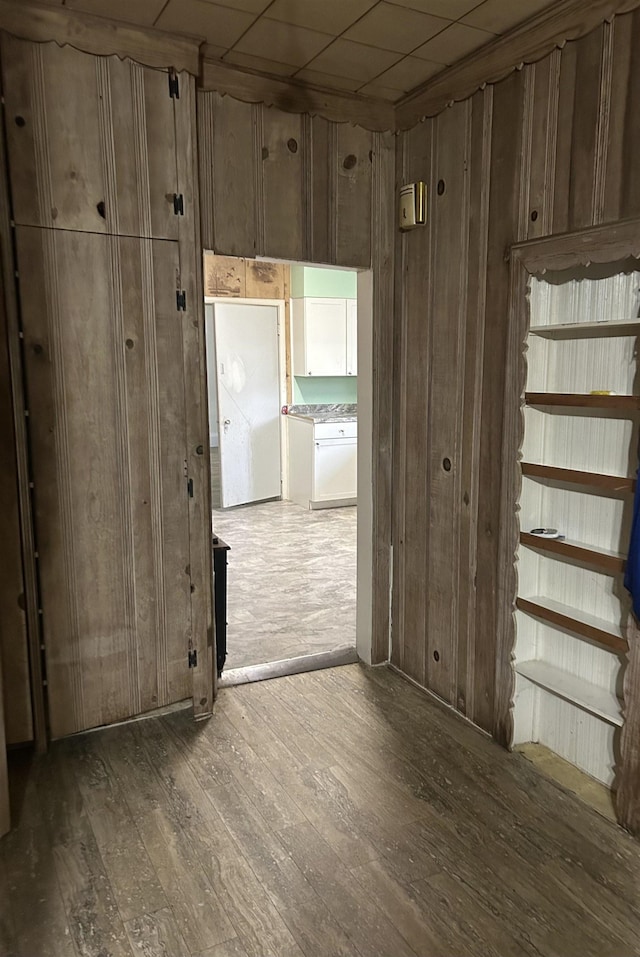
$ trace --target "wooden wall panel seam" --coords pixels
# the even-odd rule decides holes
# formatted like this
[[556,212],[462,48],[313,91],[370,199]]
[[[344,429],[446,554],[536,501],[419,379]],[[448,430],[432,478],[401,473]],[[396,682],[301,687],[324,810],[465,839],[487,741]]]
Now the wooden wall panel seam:
[[[31,690],[31,705],[34,743],[39,753],[47,749],[47,720],[42,665],[42,623],[39,611],[40,598],[35,553],[33,502],[29,483],[31,478],[28,450],[27,423],[25,415],[25,377],[19,334],[19,319],[14,241],[10,217],[8,162],[4,129],[0,142],[0,256],[6,325],[6,343],[10,373],[17,475],[17,495],[19,516],[21,555],[21,572],[24,584],[27,644]],[[2,123],[7,121],[3,110]]]
[[130,63],[133,108],[133,122],[135,149],[139,230],[141,236],[152,237],[150,186],[148,158],[148,143],[145,110],[145,94],[143,69],[136,64]]
[[535,74],[536,66],[530,65],[523,68],[524,86],[522,130],[522,145],[520,159],[520,180],[524,187],[520,190],[517,229],[517,236],[519,241],[526,239],[528,234],[530,198],[533,120],[535,85]]
[[199,207],[203,248],[212,251],[215,245],[214,232],[214,173],[213,152],[214,122],[212,96],[197,95],[197,113],[198,173],[200,187],[200,200]]
[[254,143],[255,205],[256,235],[255,250],[255,255],[264,255],[265,249],[264,189],[264,105],[257,104],[252,107],[253,123],[252,127]]
[[32,80],[31,99],[34,115],[34,144],[36,155],[36,188],[39,204],[39,209],[43,225],[53,227],[54,221],[51,214],[53,207],[53,189],[51,177],[51,160],[49,152],[49,134],[47,126],[46,93],[46,87],[44,63],[44,54],[45,48],[41,46],[34,46],[30,52],[32,60]]
[[610,123],[613,68],[614,36],[614,27],[612,23],[605,23],[603,27],[604,31],[601,70],[599,105],[597,120],[595,164],[592,205],[593,213],[593,223],[597,224],[603,221],[604,217],[606,190],[606,178]]
[[122,551],[122,569],[124,589],[124,613],[126,634],[128,695],[130,714],[138,714],[141,710],[141,705],[137,650],[134,557],[134,533],[131,511],[131,492],[127,400],[123,350],[125,336],[121,277],[122,273],[119,239],[107,236],[112,297],[111,311],[114,321],[112,332],[113,360],[115,375],[115,383],[116,459],[121,486],[118,505],[126,547]]
[[329,218],[328,222],[329,230],[329,264],[337,263],[338,233],[337,198],[337,175],[338,153],[338,137],[336,125],[332,123],[329,127],[327,141],[328,175],[328,196],[333,199],[329,204]]
[[559,93],[561,56],[560,50],[555,49],[550,56],[550,75],[546,131],[545,174],[545,184],[543,208],[543,233],[551,233],[552,227],[556,176],[555,171],[557,152]]
[[[72,651],[69,664],[71,700],[71,724],[75,727],[87,727],[82,672],[83,659],[77,599],[74,521],[75,516],[69,479],[70,469],[70,457],[67,419],[65,412],[66,388],[64,374],[64,356],[61,339],[60,299],[58,285],[59,272],[56,253],[56,230],[41,230],[45,269],[45,279],[49,309],[49,328],[53,373],[53,386],[54,406],[57,411],[55,438],[56,466],[58,489],[59,513],[62,519],[61,533],[63,548],[62,562],[69,587],[64,599],[70,632],[65,637]],[[47,649],[49,707],[53,713],[55,689],[49,666],[53,659],[59,658],[59,649],[52,648],[52,638],[48,630],[46,610],[43,606],[45,645]],[[55,702],[55,707],[63,707],[63,702]],[[53,716],[51,716],[52,729],[55,733]]]

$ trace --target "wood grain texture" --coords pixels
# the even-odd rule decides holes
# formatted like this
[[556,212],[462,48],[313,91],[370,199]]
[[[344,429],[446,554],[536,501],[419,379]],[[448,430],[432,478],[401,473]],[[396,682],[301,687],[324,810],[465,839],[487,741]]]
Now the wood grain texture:
[[251,104],[263,104],[276,110],[324,118],[331,122],[356,124],[372,131],[389,131],[394,129],[394,113],[392,104],[384,100],[323,89],[274,76],[242,70],[229,64],[204,58],[199,86],[206,92],[212,91]]
[[[189,543],[189,560],[188,564],[191,628],[188,647],[198,658],[190,667],[194,716],[198,718],[211,714],[217,678],[213,608],[213,575],[211,545],[211,493],[210,456],[205,454],[209,434],[206,365],[202,243],[200,230],[195,81],[191,76],[182,75],[182,96],[175,102],[175,141],[182,146],[176,152],[176,166],[179,190],[186,199],[183,215],[178,217],[179,235],[180,287],[187,297],[180,330],[183,357],[182,382],[184,409],[185,460],[187,478],[193,482],[193,493],[187,496],[188,518],[186,526]],[[184,658],[177,657],[176,675],[180,680],[184,674]],[[176,693],[171,693],[172,700],[178,700]],[[173,374],[178,377],[178,370],[174,367]]]
[[7,763],[5,721],[4,698],[4,675],[2,663],[0,660],[0,838],[10,830],[10,804],[8,774]]
[[28,2],[17,4],[3,0],[0,4],[0,29],[16,37],[40,43],[53,40],[60,46],[70,46],[82,51],[100,56],[128,57],[155,69],[172,67],[178,70],[185,70],[197,75],[199,71],[199,41],[154,30],[147,30],[128,24],[41,4]]
[[627,667],[624,676],[624,721],[620,744],[621,752],[621,762],[616,799],[618,818],[621,824],[637,836],[640,835],[640,697],[637,692],[640,685],[640,630],[634,616],[630,614],[627,629],[627,637],[629,646]]
[[[0,474],[0,539],[5,544],[0,553],[0,664],[3,673],[4,693],[4,710],[0,710],[3,716],[6,741],[9,745],[32,741],[34,732],[30,689],[29,656],[26,621],[26,600],[22,566],[20,517],[20,503],[18,490],[16,449],[4,287],[0,301],[0,459],[3,464]],[[0,746],[0,761],[3,752]]]
[[168,95],[168,71],[148,69],[129,60],[103,59],[50,43],[34,44],[2,34],[2,60],[3,80],[7,93],[6,105],[11,121],[6,128],[14,219],[18,224],[160,238],[178,239],[179,222],[173,211],[173,194],[177,192],[175,131],[173,119],[174,101]]
[[556,47],[564,49],[572,45],[566,41],[575,40],[594,31],[599,25],[618,14],[626,13],[638,6],[637,0],[597,0],[586,5],[579,0],[562,0],[492,42],[416,90],[409,93],[396,103],[396,129],[406,129],[424,117],[438,114],[449,102],[465,99],[487,83],[495,83],[521,67],[523,63],[534,63],[544,58]]
[[[12,768],[13,800],[24,808],[19,826],[0,842],[0,938],[6,954],[72,957],[99,954],[192,957],[303,957],[444,954],[497,957],[543,954],[638,955],[640,850],[630,836],[543,775],[519,754],[509,754],[388,669],[365,669],[357,665],[222,690],[216,704],[218,723],[193,725],[183,711],[53,744],[51,770],[59,779],[55,795],[48,787],[23,788],[50,759]],[[123,921],[121,911],[130,881],[102,867],[96,849],[118,830],[139,834],[146,853],[140,866],[134,853],[129,866],[136,880],[150,864],[166,898],[164,905],[149,896],[147,909]],[[216,761],[229,767],[233,782],[208,788],[200,777],[203,744]],[[268,821],[250,783],[274,774],[281,786],[270,793]],[[53,824],[64,806],[70,810],[64,832]],[[177,744],[176,726],[189,730],[189,737]]]

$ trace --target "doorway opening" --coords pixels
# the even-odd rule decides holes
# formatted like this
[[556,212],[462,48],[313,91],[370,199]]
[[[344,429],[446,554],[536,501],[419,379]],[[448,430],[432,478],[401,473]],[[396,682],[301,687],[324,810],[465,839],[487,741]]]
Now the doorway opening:
[[221,607],[217,614],[217,634],[227,650],[221,684],[232,684],[354,660],[370,660],[371,543],[371,412],[366,406],[371,400],[371,273],[293,262],[241,259],[204,252],[204,270],[212,520],[217,601],[222,568],[227,579],[224,627],[220,628]]

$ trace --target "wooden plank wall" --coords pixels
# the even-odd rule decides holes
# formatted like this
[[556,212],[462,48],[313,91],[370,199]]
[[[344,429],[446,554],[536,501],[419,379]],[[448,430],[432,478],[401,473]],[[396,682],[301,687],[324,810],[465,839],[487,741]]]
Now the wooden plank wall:
[[33,737],[33,724],[31,706],[29,665],[26,624],[25,600],[20,539],[20,523],[16,454],[4,296],[0,295],[0,539],[2,543],[0,550],[0,670],[4,677],[4,708],[6,741],[9,745],[31,741]]
[[397,240],[398,275],[402,275],[396,311],[395,348],[393,537],[394,543],[393,662],[403,672],[445,700],[507,745],[509,724],[504,696],[496,696],[497,638],[501,611],[498,598],[502,439],[509,285],[508,249],[516,242],[639,215],[640,187],[634,160],[640,141],[640,59],[631,55],[640,40],[640,11],[620,15],[584,36],[400,135],[398,145],[398,173],[406,182],[424,178],[429,184],[429,225]]
[[[207,459],[203,313],[195,132],[195,80],[181,73],[179,98],[170,97],[168,70],[154,70],[116,57],[102,58],[53,44],[36,44],[2,36],[2,62],[9,168],[23,329],[44,639],[46,649],[50,729],[53,737],[122,719],[193,695],[195,714],[211,712],[213,683],[212,584],[209,533],[209,476]],[[174,211],[174,193],[184,195],[184,214]],[[185,310],[178,310],[177,290],[186,292]],[[188,651],[198,650],[197,666],[189,668]],[[187,476],[193,480],[193,497],[187,494]]]
[[198,125],[202,235],[203,247],[221,255],[251,258],[259,257],[372,269],[374,290],[373,323],[373,457],[374,461],[373,558],[373,662],[386,660],[388,651],[392,457],[391,448],[395,202],[393,133],[372,132],[346,123],[335,123],[317,116],[293,114],[259,104],[249,104],[210,91],[198,93]]

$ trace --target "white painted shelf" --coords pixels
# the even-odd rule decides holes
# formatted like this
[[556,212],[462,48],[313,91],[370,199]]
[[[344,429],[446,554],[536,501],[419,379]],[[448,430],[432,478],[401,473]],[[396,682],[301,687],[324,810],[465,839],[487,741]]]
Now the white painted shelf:
[[544,690],[573,704],[587,712],[601,718],[611,725],[622,726],[621,703],[615,694],[542,660],[531,660],[516,663],[515,671]]
[[531,334],[547,338],[557,339],[572,338],[586,338],[612,336],[631,336],[640,335],[640,318],[599,322],[582,322],[532,326],[530,330]]
[[573,633],[617,652],[626,652],[628,647],[620,625],[605,620],[587,613],[582,610],[547,597],[536,596],[532,597],[517,597],[516,607],[521,611],[555,626]]

